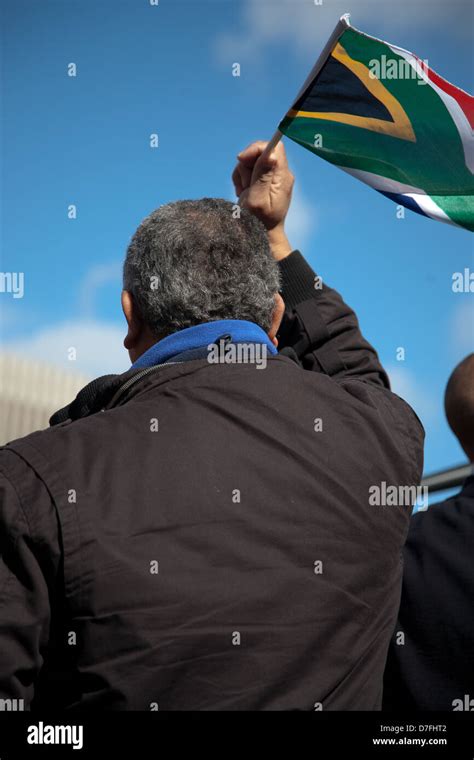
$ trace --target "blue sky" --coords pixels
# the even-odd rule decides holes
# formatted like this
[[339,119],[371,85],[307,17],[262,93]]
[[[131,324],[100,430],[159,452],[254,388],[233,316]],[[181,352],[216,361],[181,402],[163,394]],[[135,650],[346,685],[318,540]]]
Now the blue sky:
[[[122,346],[124,323],[119,306],[121,265],[127,243],[140,220],[156,207],[173,199],[209,196],[233,197],[230,176],[237,152],[252,140],[270,138],[341,14],[349,10],[355,27],[416,53],[447,79],[472,93],[473,62],[469,35],[474,15],[469,1],[377,0],[325,1],[319,6],[312,0],[160,0],[156,7],[147,0],[4,0],[2,76],[2,271],[24,271],[26,292],[21,300],[1,293],[4,346],[93,376],[128,368],[128,357]],[[288,234],[327,283],[339,289],[358,315],[365,335],[375,345],[392,378],[394,388],[414,406],[426,428],[426,472],[464,462],[464,455],[443,419],[442,398],[449,373],[474,346],[474,293],[452,293],[452,273],[474,268],[473,238],[469,233],[410,214],[397,220],[393,203],[290,141],[284,141],[297,182]],[[78,353],[74,367],[67,357],[67,347],[76,346]],[[149,148],[150,133],[159,134],[159,149]],[[77,205],[77,219],[67,219],[68,204]],[[67,77],[67,65],[77,64],[77,77]],[[232,77],[232,63],[241,64],[241,77]],[[396,361],[397,347],[405,348],[405,361]]]

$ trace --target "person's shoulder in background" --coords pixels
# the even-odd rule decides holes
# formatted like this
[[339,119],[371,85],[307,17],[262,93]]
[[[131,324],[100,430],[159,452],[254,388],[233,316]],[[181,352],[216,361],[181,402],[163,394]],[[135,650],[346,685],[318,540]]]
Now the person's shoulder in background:
[[426,511],[419,511],[412,517],[404,553],[404,574],[401,604],[397,626],[390,647],[384,682],[384,710],[452,710],[454,701],[466,694],[474,695],[474,670],[466,664],[466,657],[474,649],[474,611],[472,605],[474,594],[474,566],[472,561],[474,537],[474,475],[467,479],[461,492],[446,500],[433,505]]

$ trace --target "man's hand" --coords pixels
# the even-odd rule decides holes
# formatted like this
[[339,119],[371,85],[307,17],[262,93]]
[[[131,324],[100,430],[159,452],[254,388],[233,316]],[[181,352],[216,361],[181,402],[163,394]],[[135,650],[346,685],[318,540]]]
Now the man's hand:
[[290,205],[294,181],[294,177],[289,168],[283,143],[281,142],[267,155],[262,155],[268,143],[262,141],[258,141],[251,144],[237,156],[238,163],[233,173],[232,178],[240,205],[246,208],[258,218],[266,227],[272,252],[275,259],[280,260],[290,254],[292,249],[285,233],[284,226],[285,219]]

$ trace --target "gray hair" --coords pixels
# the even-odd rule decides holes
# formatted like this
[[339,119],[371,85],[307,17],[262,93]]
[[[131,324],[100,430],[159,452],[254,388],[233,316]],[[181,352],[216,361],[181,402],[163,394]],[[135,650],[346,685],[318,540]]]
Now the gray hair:
[[200,323],[224,319],[244,319],[260,325],[265,331],[269,330],[275,305],[274,297],[279,289],[279,269],[271,254],[266,231],[261,222],[248,211],[222,199],[204,198],[200,200],[187,200],[170,203],[155,210],[140,224],[128,247],[123,272],[124,288],[132,294],[143,320],[157,337]]

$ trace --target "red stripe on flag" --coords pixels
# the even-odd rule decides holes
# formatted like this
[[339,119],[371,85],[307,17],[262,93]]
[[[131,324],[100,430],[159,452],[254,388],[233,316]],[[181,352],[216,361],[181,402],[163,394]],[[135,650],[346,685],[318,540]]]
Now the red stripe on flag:
[[431,81],[443,91],[455,99],[464,113],[472,129],[474,129],[474,97],[451,84],[433,71],[425,67],[424,69]]

